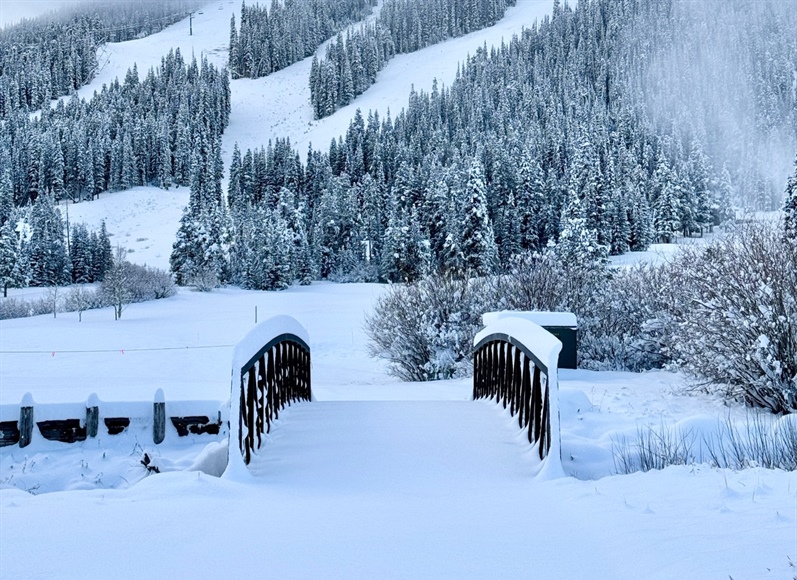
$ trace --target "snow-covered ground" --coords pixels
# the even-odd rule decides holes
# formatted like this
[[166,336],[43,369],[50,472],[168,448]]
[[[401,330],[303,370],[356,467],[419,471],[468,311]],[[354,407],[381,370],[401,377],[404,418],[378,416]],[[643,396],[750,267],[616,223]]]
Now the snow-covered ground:
[[[384,363],[368,357],[363,320],[383,286],[320,284],[273,293],[225,289],[206,294],[183,290],[170,299],[130,305],[116,322],[110,309],[58,315],[0,322],[0,421],[13,420],[23,395],[29,391],[44,413],[72,412],[96,392],[103,405],[148,406],[160,387],[169,406],[193,400],[218,409],[229,399],[232,347],[258,321],[278,313],[292,315],[308,329],[313,356],[313,401],[284,412],[253,466],[252,480],[211,477],[224,453],[224,434],[179,438],[170,430],[161,446],[152,445],[147,425],[132,426],[128,432],[70,445],[35,439],[28,448],[0,447],[0,578],[210,577],[270,574],[282,578],[493,578],[792,578],[797,560],[797,474],[756,468],[736,472],[695,465],[629,475],[614,475],[613,443],[648,425],[676,426],[699,435],[712,433],[724,417],[743,418],[745,412],[706,395],[685,395],[683,376],[664,372],[637,374],[561,370],[562,463],[569,478],[537,479],[529,447],[510,415],[487,401],[471,402],[468,379],[424,384],[400,382],[386,375]],[[433,78],[449,83],[466,53],[506,38],[551,9],[552,1],[520,0],[494,28],[391,60],[371,89],[329,119],[312,122],[307,87],[308,59],[265,79],[234,81],[232,122],[223,140],[227,157],[236,141],[244,150],[287,135],[303,154],[309,142],[321,148],[343,131],[356,108],[399,111],[411,87],[429,89]],[[70,221],[97,226],[102,219],[133,261],[165,268],[188,189],[138,188],[69,207]],[[141,74],[172,47],[224,63],[230,16],[241,4],[225,0],[209,4],[195,19],[193,37],[183,21],[150,38],[108,46],[100,57],[103,67],[95,83],[80,92],[87,95],[137,62]],[[621,265],[673,252],[671,245],[614,262]],[[148,475],[140,461],[145,451],[165,473]]]
[[[0,322],[0,420],[11,420],[26,390],[52,415],[81,406],[93,391],[110,404],[151,403],[156,388],[164,388],[167,403],[193,398],[222,406],[229,395],[232,345],[254,325],[255,305],[260,319],[276,313],[293,315],[308,329],[313,356],[314,402],[300,404],[284,412],[252,468],[255,477],[247,481],[210,477],[224,453],[224,434],[178,438],[170,430],[163,445],[153,446],[147,425],[71,445],[44,441],[37,434],[29,448],[0,448],[0,578],[192,575],[200,578],[255,573],[268,561],[279,577],[373,578],[478,578],[514,576],[624,578],[787,578],[797,557],[797,474],[757,468],[737,472],[696,465],[634,475],[614,475],[613,444],[623,436],[633,438],[638,427],[666,425],[709,435],[729,413],[737,419],[746,413],[709,396],[683,394],[683,376],[665,372],[637,374],[561,370],[561,413],[564,479],[536,480],[533,453],[509,413],[491,403],[469,401],[470,380],[405,384],[385,375],[382,362],[367,358],[362,320],[383,286],[315,284],[274,294],[228,289],[205,294],[184,290],[171,299],[130,305],[119,322],[109,309],[86,312],[82,323],[74,313]],[[148,475],[140,462],[145,451],[165,473]],[[38,354],[7,354],[7,350],[40,350]],[[178,347],[177,351],[139,350]],[[68,350],[106,350],[81,354]]]

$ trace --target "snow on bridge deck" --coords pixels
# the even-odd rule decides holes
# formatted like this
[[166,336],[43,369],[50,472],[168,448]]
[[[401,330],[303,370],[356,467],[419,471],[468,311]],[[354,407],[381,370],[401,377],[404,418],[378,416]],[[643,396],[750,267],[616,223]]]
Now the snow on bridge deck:
[[538,467],[530,446],[517,427],[517,422],[493,403],[464,401],[358,401],[302,403],[287,410],[248,467],[264,484],[277,487],[311,489],[333,496],[343,495],[376,494],[446,498],[454,490],[486,489],[511,482],[528,482]]

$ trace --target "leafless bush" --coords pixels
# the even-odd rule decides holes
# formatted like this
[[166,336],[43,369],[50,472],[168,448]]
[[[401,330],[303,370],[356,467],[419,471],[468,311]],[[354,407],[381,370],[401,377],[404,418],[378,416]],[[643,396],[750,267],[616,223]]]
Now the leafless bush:
[[168,298],[176,293],[176,288],[172,276],[166,271],[151,267],[134,264],[128,264],[128,270],[131,298],[131,302],[141,302],[156,299]]
[[615,270],[609,279],[596,287],[586,312],[580,313],[579,336],[580,366],[597,370],[625,370],[637,372],[654,368],[660,368],[669,362],[669,349],[672,339],[674,312],[682,308],[679,297],[681,293],[678,274],[669,264],[659,265],[640,264],[629,269]]
[[789,470],[797,470],[797,422],[794,416],[787,416],[777,419],[757,413],[753,413],[747,416],[743,426],[738,426],[728,419],[719,423],[717,436],[706,439],[705,444],[713,466],[741,469],[756,466]]
[[98,294],[94,289],[88,288],[83,285],[75,285],[70,287],[64,301],[64,310],[70,312],[77,312],[79,316],[79,321],[82,321],[82,313],[88,309],[97,308],[102,305],[101,299]]
[[797,411],[797,247],[786,242],[775,226],[770,224],[749,224],[704,249],[685,249],[673,265],[683,276],[684,308],[673,313],[677,324],[671,346],[674,358],[681,368],[704,381],[706,388],[721,391],[726,397],[743,400],[748,404],[769,409],[776,413]]
[[369,347],[370,355],[388,360],[390,373],[406,381],[422,381],[453,378],[467,375],[471,370],[472,339],[481,327],[481,314],[489,309],[486,283],[481,279],[459,280],[442,278],[425,278],[417,283],[392,285],[378,300],[373,313],[366,318],[365,326],[371,341]]
[[694,449],[697,438],[690,430],[682,431],[676,427],[662,424],[658,429],[647,426],[638,428],[635,442],[630,442],[625,436],[613,441],[613,452],[615,468],[618,473],[627,474],[639,471],[648,471],[654,469],[661,469],[673,465],[687,465],[700,461],[695,456]]
[[106,272],[101,288],[103,303],[113,306],[116,321],[120,318],[124,309],[129,303],[163,298],[173,295],[176,291],[171,275],[163,270],[130,263],[126,259],[125,249],[117,248],[113,267]]
[[0,320],[26,317],[31,315],[31,307],[29,301],[15,298],[4,298],[0,300]]
[[700,442],[692,430],[682,431],[676,427],[663,425],[656,429],[650,426],[638,428],[635,440],[630,441],[623,436],[612,441],[615,468],[618,473],[625,474],[664,468],[671,465],[688,465],[696,463],[706,463],[717,468],[742,469],[757,466],[772,469],[797,470],[797,421],[793,415],[778,418],[760,413],[749,413],[743,422],[736,423],[729,416],[718,422],[716,434],[703,434]]
[[189,286],[200,292],[209,292],[218,287],[220,283],[217,273],[213,268],[207,267],[196,270],[187,281]]

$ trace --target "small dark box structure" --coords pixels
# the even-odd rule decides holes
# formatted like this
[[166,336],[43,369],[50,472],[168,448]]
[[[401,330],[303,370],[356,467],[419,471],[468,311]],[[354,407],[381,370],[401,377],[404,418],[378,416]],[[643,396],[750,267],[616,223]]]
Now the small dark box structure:
[[488,312],[483,315],[483,322],[485,326],[494,319],[512,316],[527,319],[539,325],[552,334],[561,341],[563,346],[558,359],[558,368],[573,369],[577,368],[578,326],[575,314],[567,312],[518,311],[502,311],[498,312]]

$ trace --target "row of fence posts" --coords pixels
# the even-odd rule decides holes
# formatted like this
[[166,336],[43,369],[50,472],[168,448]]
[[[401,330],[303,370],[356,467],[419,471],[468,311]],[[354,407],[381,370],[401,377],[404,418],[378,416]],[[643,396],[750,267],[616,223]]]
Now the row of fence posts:
[[[58,440],[70,442],[87,438],[96,438],[99,432],[99,400],[95,393],[87,399],[85,415],[85,435],[75,432],[75,423],[80,421],[73,419],[45,422],[49,424],[61,424],[64,431],[63,438]],[[19,419],[17,423],[19,447],[23,448],[28,446],[32,441],[34,429],[36,425],[34,409],[35,405],[31,393],[26,393],[23,398],[20,406]],[[152,428],[153,442],[158,445],[164,441],[166,429],[166,410],[165,397],[162,389],[157,389],[153,404],[153,423]],[[116,418],[116,420],[124,420],[124,418]],[[40,432],[43,426],[39,425]],[[57,430],[58,426],[53,427]]]

